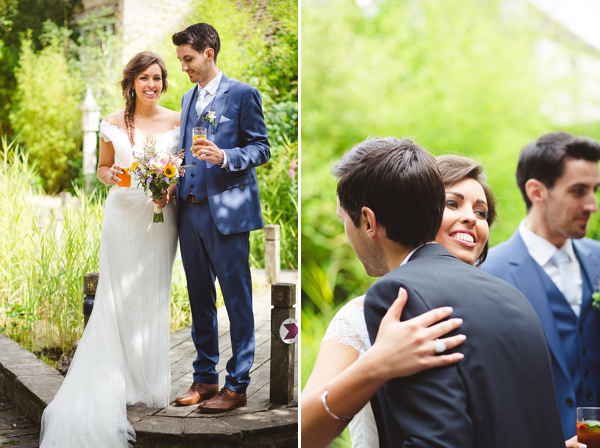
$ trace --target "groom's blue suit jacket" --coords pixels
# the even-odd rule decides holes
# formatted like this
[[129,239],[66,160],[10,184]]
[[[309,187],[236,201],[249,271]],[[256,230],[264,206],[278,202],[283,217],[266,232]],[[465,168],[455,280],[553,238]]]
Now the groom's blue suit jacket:
[[[204,182],[202,186],[208,199],[211,213],[216,226],[220,232],[227,235],[255,230],[263,227],[257,178],[255,167],[266,163],[270,157],[270,148],[262,111],[262,105],[260,95],[257,89],[238,81],[228,78],[223,74],[215,97],[205,108],[199,121],[195,109],[196,102],[198,95],[196,86],[185,93],[182,100],[181,130],[179,147],[186,151],[185,163],[195,165],[186,170],[185,183]],[[209,128],[207,137],[226,153],[227,161],[227,169],[192,157],[190,151],[192,144],[192,127],[203,126]],[[206,116],[209,110],[215,110],[214,131]],[[183,196],[184,192],[182,186],[177,186],[177,197]]]
[[379,389],[372,403],[382,447],[492,448],[527,447],[565,448],[553,385],[549,354],[542,326],[532,306],[517,288],[455,258],[441,244],[428,244],[416,250],[408,262],[385,275],[368,289],[365,301],[365,319],[371,342],[375,340],[381,320],[398,295],[399,286],[408,291],[408,299],[401,316],[402,322],[439,306],[453,306],[453,316],[464,319],[462,326],[449,335],[461,333],[468,337],[463,344],[448,351],[464,353],[464,359],[455,364],[426,370],[411,376],[389,380]]
[[570,438],[576,434],[576,406],[600,406],[600,312],[592,306],[592,293],[598,290],[600,278],[600,243],[590,239],[573,240],[573,245],[581,267],[583,293],[580,317],[575,315],[564,297],[543,270],[530,255],[518,231],[507,241],[499,244],[491,249],[481,269],[498,277],[517,287],[529,300],[543,325],[551,355],[554,384],[565,438]]

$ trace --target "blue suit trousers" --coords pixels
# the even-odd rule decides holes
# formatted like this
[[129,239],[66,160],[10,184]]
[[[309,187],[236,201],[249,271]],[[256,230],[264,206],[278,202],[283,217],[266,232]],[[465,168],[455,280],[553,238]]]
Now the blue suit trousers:
[[221,288],[230,323],[232,354],[226,365],[227,373],[225,387],[237,393],[244,393],[250,381],[249,372],[254,360],[254,321],[252,309],[252,287],[249,263],[249,232],[236,233],[228,235],[222,234],[217,228],[213,220],[208,203],[195,204],[180,200],[178,226],[182,258],[186,276],[193,321],[192,326],[192,338],[197,351],[197,357],[193,364],[195,381],[218,385],[217,365],[219,360],[219,351],[216,300],[216,292],[214,282],[216,275]]

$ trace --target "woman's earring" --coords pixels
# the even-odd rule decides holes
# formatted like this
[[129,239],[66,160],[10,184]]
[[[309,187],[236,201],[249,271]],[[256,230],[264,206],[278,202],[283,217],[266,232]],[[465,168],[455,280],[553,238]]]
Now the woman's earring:
[[135,92],[133,89],[131,92],[131,97],[135,97]]

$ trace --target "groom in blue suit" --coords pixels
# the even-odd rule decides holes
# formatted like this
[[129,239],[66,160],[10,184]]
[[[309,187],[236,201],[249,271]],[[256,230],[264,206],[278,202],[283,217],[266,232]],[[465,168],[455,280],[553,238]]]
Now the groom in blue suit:
[[[200,411],[210,413],[223,412],[246,405],[246,392],[250,379],[249,373],[254,357],[254,319],[252,309],[252,288],[249,264],[249,232],[263,227],[255,167],[266,163],[271,156],[260,96],[257,89],[227,77],[215,66],[221,43],[217,31],[209,24],[199,23],[173,35],[177,56],[194,86],[182,98],[180,147],[185,149],[185,165],[190,165],[176,190],[178,226],[182,258],[185,271],[192,314],[192,337],[198,354],[194,362],[194,381],[187,393],[175,400],[179,405],[199,404]],[[232,354],[226,365],[227,374],[224,387],[219,390],[216,366],[219,359],[215,282],[218,277],[230,323]],[[195,126],[208,128],[206,138],[193,139],[192,130]]]
[[592,305],[592,294],[600,289],[600,242],[584,238],[590,214],[598,210],[595,193],[600,184],[597,162],[600,158],[600,144],[588,138],[574,136],[564,132],[554,132],[545,135],[524,147],[520,154],[517,171],[517,182],[527,206],[527,215],[510,239],[492,248],[480,268],[516,286],[532,304],[543,325],[551,355],[554,384],[565,438],[570,438],[576,434],[576,407],[600,406],[600,311]]

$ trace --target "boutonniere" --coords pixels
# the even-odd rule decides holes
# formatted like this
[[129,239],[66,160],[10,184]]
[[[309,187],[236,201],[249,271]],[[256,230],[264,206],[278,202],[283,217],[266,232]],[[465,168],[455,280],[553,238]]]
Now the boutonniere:
[[204,120],[208,119],[211,125],[211,133],[215,134],[213,133],[215,132],[214,128],[214,124],[216,116],[216,111],[211,109],[211,110],[207,111],[209,112],[201,119]]
[[592,304],[596,309],[600,310],[600,279],[597,275],[596,278],[596,284],[595,291],[592,295]]

